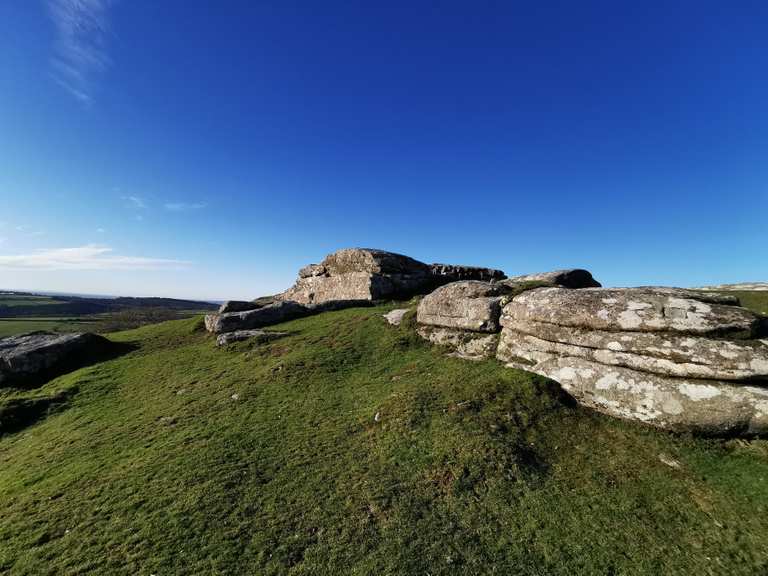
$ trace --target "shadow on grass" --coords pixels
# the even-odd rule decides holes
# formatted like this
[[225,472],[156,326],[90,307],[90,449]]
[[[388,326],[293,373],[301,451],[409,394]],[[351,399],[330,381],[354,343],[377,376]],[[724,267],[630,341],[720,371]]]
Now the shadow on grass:
[[0,438],[7,434],[19,431],[29,426],[55,412],[65,408],[68,401],[78,390],[77,386],[68,389],[49,396],[13,398],[0,403]]
[[32,376],[4,382],[4,388],[13,388],[19,395],[0,401],[0,436],[21,430],[37,422],[52,413],[65,408],[68,402],[78,391],[78,386],[73,386],[53,394],[24,396],[23,392],[35,390],[55,378],[81,368],[93,365],[119,357],[136,349],[137,345],[129,343],[117,343],[98,337],[85,349],[75,350],[62,361]]

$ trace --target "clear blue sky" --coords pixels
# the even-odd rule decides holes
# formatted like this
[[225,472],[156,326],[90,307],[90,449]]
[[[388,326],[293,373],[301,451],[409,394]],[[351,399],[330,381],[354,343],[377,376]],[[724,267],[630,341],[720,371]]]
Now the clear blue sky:
[[299,267],[343,246],[368,246],[402,252],[422,260],[494,266],[513,274],[576,266],[589,268],[606,285],[670,284],[686,285],[768,279],[768,3],[761,1],[717,2],[386,2],[10,0],[0,4],[0,287],[206,298],[253,297],[288,287]]

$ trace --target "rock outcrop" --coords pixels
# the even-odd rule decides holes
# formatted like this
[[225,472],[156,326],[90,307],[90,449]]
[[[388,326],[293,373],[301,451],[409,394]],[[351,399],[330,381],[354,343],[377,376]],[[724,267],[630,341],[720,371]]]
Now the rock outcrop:
[[222,305],[217,313],[205,316],[205,327],[209,332],[220,333],[259,328],[288,320],[326,311],[370,304],[376,300],[406,298],[429,291],[437,286],[458,280],[468,279],[494,281],[505,278],[503,271],[487,268],[441,264],[429,265],[406,256],[380,250],[354,248],[340,250],[328,256],[319,264],[311,264],[302,268],[295,285],[280,294],[251,301],[229,301]]
[[98,361],[115,350],[111,342],[100,336],[89,333],[57,334],[41,332],[27,334],[0,339],[0,386],[28,386],[42,383],[47,379],[70,370]]
[[[499,339],[501,310],[515,295],[537,287],[543,283],[549,283],[567,272],[555,272],[496,281],[461,281],[450,283],[438,288],[423,298],[419,304],[417,312],[418,332],[422,337],[436,344],[451,348],[457,356],[473,359],[495,357]],[[594,282],[591,274],[585,270],[579,270],[576,277]]]
[[508,278],[505,282],[512,285],[531,282],[539,282],[556,286],[575,289],[584,288],[601,287],[601,284],[595,280],[589,271],[582,269],[567,269],[548,272],[516,276]]
[[501,271],[485,268],[439,264],[429,265],[406,256],[380,250],[354,248],[340,250],[328,256],[319,264],[312,264],[301,269],[296,284],[279,297],[284,300],[290,300],[308,305],[331,301],[371,301],[395,298],[406,298],[416,294],[427,292],[437,286],[459,280],[471,279],[482,280],[500,280],[506,277]]
[[568,290],[561,288],[539,288],[516,296],[503,309],[500,322],[503,327],[496,357],[510,365],[540,374],[557,381],[582,404],[611,415],[646,422],[662,428],[709,433],[762,433],[768,431],[768,348],[768,340],[760,338],[761,322],[757,315],[736,305],[737,300],[732,297],[681,289],[645,288]]

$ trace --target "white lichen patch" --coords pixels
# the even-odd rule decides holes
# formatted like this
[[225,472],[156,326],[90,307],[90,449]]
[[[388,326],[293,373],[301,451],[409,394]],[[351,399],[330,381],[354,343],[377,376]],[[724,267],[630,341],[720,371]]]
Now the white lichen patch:
[[637,312],[631,309],[628,309],[618,315],[618,322],[622,329],[634,329],[640,327],[642,324],[642,319]]
[[661,405],[662,410],[667,414],[673,415],[677,415],[681,414],[684,410],[683,405],[679,400],[671,396],[669,396]]
[[607,344],[607,348],[610,350],[615,351],[621,351],[625,348],[623,346],[620,342],[614,341],[612,341]]
[[696,401],[707,400],[718,396],[721,394],[721,390],[712,385],[704,384],[681,383],[678,388],[681,393],[689,397],[691,400]]
[[751,370],[761,375],[768,375],[768,360],[759,358],[753,358],[750,362],[749,366]]
[[597,312],[597,317],[601,319],[606,321],[608,320],[610,315],[607,309],[602,309]]
[[604,298],[601,300],[603,304],[609,305],[613,305],[617,303],[619,301],[615,298]]

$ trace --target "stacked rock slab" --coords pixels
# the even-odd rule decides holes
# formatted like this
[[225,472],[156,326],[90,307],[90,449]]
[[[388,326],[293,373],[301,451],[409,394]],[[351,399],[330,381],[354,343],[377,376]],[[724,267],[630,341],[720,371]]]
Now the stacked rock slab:
[[495,356],[501,328],[499,321],[502,308],[514,295],[542,285],[552,285],[556,282],[563,282],[574,288],[578,288],[599,285],[587,270],[577,269],[500,279],[496,277],[484,277],[484,281],[471,280],[454,282],[438,288],[421,300],[417,311],[418,333],[431,342],[451,348],[456,356],[471,359],[491,358]]
[[755,434],[768,432],[768,340],[763,338],[761,318],[738,305],[735,297],[681,289],[647,287],[642,288],[569,290],[560,288],[540,288],[515,296],[503,309],[500,322],[503,327],[496,357],[510,365],[540,374],[557,381],[582,404],[613,416],[642,421],[662,428],[721,434]]
[[301,269],[296,284],[279,297],[284,300],[291,300],[305,305],[333,301],[371,301],[394,298],[404,298],[428,291],[437,286],[461,279],[498,280],[506,278],[502,271],[485,268],[439,264],[429,265],[406,256],[380,250],[353,248],[340,250],[326,257],[322,263],[309,265]]
[[477,281],[458,281],[438,288],[421,300],[417,310],[418,333],[424,338],[436,344],[451,347],[457,356],[472,359],[488,358],[494,356],[498,342],[499,322],[502,307],[506,302],[507,294],[511,292],[511,288],[502,284]]

